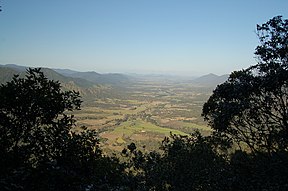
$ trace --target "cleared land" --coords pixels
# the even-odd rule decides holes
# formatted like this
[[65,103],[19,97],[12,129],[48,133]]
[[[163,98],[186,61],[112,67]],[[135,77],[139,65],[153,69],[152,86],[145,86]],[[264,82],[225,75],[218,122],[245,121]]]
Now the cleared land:
[[166,136],[170,136],[170,133],[182,135],[186,135],[197,129],[204,134],[209,134],[211,130],[203,120],[201,116],[202,106],[211,94],[211,88],[198,87],[194,87],[189,84],[170,82],[162,82],[138,81],[128,87],[123,88],[118,92],[105,98],[89,98],[89,101],[84,99],[82,110],[75,112],[78,127],[83,126],[93,129],[97,129],[101,138],[103,148],[107,150],[120,151],[129,143],[134,142],[139,146],[142,146],[149,150],[159,148],[161,140]]

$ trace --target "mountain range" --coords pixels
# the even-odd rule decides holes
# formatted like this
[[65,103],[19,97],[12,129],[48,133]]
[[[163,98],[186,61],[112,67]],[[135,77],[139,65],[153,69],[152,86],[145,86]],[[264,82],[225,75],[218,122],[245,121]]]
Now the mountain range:
[[[102,85],[122,85],[129,82],[129,77],[125,75],[116,73],[102,74],[94,72],[81,72],[75,71],[68,69],[60,69],[42,68],[43,73],[50,79],[56,80],[62,83],[70,83],[72,82],[81,87],[92,87],[92,86],[101,84]],[[27,67],[12,64],[9,64],[5,65],[0,65],[0,83],[2,83],[11,80],[14,74],[19,74],[20,76],[24,76],[27,69]]]
[[[93,71],[85,72],[81,72],[68,69],[60,69],[42,68],[43,73],[45,74],[47,78],[59,81],[63,87],[78,89],[90,89],[102,87],[126,87],[138,80],[135,76],[117,73],[101,74]],[[196,78],[188,80],[186,81],[196,86],[213,87],[227,80],[228,75],[223,75],[219,76],[211,73],[206,75]],[[14,74],[17,74],[21,76],[25,76],[25,72],[27,69],[27,67],[11,64],[5,65],[0,65],[0,83],[4,83],[11,80]],[[173,76],[167,76],[159,75],[158,79],[162,78],[166,80],[168,79],[173,80]],[[147,74],[146,78],[152,78]],[[145,78],[142,74],[141,79]],[[152,76],[155,78],[155,75]]]

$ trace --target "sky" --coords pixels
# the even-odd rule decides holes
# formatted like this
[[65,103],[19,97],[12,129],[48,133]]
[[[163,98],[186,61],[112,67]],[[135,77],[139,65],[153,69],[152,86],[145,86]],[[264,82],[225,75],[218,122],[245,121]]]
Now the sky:
[[288,15],[288,0],[282,0],[137,0],[7,0],[1,0],[2,11],[0,13],[0,64],[14,64],[33,67],[66,68],[79,71],[94,71],[102,73],[116,72],[120,73],[163,74],[189,75],[193,76],[214,73],[219,75],[246,68],[256,63],[254,52],[256,47],[259,43],[256,33],[256,24],[261,24],[278,15],[282,15],[285,20]]

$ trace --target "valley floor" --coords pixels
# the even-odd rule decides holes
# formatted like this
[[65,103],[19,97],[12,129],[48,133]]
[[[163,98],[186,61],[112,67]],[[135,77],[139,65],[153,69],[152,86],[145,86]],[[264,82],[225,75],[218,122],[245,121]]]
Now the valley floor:
[[84,101],[84,105],[81,110],[75,113],[78,127],[85,126],[89,128],[98,130],[103,144],[104,149],[115,151],[121,151],[128,144],[133,142],[148,150],[154,150],[159,148],[161,140],[166,136],[173,134],[187,135],[195,130],[199,130],[203,134],[209,134],[211,130],[203,120],[201,116],[202,106],[211,94],[211,88],[195,87],[191,85],[172,82],[168,83],[159,82],[141,81],[121,90],[121,97],[117,96],[117,91],[115,94],[105,98],[93,98],[88,101]]

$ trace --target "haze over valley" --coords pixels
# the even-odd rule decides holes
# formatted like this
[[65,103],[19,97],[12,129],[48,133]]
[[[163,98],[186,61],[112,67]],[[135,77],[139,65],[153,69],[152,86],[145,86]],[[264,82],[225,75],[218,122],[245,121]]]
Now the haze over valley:
[[[128,144],[132,142],[137,143],[149,150],[158,149],[163,138],[170,135],[170,133],[182,135],[186,135],[196,130],[208,135],[211,131],[201,116],[202,106],[211,94],[216,85],[222,83],[227,79],[228,75],[218,76],[214,74],[209,74],[199,77],[186,77],[167,75],[139,75],[135,74],[131,75],[115,73],[106,74],[102,74],[95,72],[80,72],[67,69],[56,69],[42,68],[42,70],[49,79],[55,80],[60,82],[63,90],[72,90],[79,91],[83,101],[81,110],[74,112],[77,122],[76,130],[81,130],[82,126],[99,131],[102,145],[108,151],[121,151]],[[4,83],[11,80],[15,73],[23,77],[27,68],[23,66],[13,65],[1,65],[0,70],[0,82]]]

